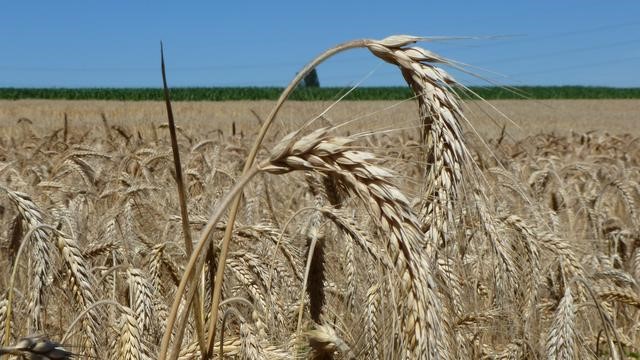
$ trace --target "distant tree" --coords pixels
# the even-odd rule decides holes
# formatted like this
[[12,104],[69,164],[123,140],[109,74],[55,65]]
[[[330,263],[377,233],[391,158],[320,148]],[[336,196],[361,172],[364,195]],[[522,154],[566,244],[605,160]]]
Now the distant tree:
[[316,68],[314,68],[304,77],[303,82],[303,87],[316,88],[320,87],[320,83]]

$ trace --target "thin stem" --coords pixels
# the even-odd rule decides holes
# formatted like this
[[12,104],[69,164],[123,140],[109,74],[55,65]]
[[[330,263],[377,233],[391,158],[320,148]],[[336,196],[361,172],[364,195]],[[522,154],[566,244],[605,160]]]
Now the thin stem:
[[[187,201],[179,151],[177,140],[176,130],[166,75],[163,47],[161,42],[161,68],[163,84],[164,97],[167,111],[168,121],[175,171],[181,217],[182,229],[184,237],[185,248],[187,256],[190,256],[193,251],[193,247],[191,233],[189,225],[189,218],[187,208]],[[200,287],[196,286],[196,293],[194,307],[194,316],[196,323],[196,330],[198,339],[198,343],[202,351],[204,351],[204,311],[199,297]]]
[[[324,52],[304,67],[294,78],[283,92],[269,115],[262,126],[255,142],[246,160],[243,172],[244,174],[250,169],[254,162],[258,151],[268,130],[273,122],[277,114],[284,103],[293,91],[308,73],[324,61],[338,53],[355,48],[360,48],[366,46],[369,40],[356,40],[341,44]],[[207,352],[205,358],[212,355],[215,338],[218,314],[218,310],[221,294],[225,263],[235,220],[239,208],[241,197],[238,195],[234,200],[229,215],[221,250],[220,256],[218,260],[214,291],[212,297],[212,301],[207,344]]]
[[[210,218],[201,236],[197,246],[190,258],[175,295],[161,344],[159,355],[159,360],[166,360],[172,331],[181,329],[174,329],[179,306],[192,273],[200,273],[205,262],[198,261],[204,250],[210,242],[210,234],[226,208],[231,204],[226,231],[217,265],[215,284],[212,302],[207,344],[207,352],[204,356],[213,354],[213,350],[222,286],[225,264],[234,223],[240,202],[240,192],[246,183],[258,173],[259,169],[253,166],[257,153],[268,130],[279,110],[291,93],[308,72],[327,59],[340,52],[355,48],[365,47],[370,40],[357,40],[344,43],[326,51],[303,68],[283,92],[263,125],[247,158],[243,171],[243,175],[234,187],[220,203]],[[176,336],[174,349],[178,350],[182,342],[182,336]],[[171,355],[172,360],[177,357],[178,352],[174,351]],[[180,327],[186,327],[186,323],[180,323]]]
[[[179,330],[174,328],[180,305],[191,276],[195,273],[200,273],[204,264],[203,262],[198,261],[204,250],[210,245],[211,239],[210,235],[215,228],[215,226],[237,194],[241,192],[245,185],[260,171],[258,167],[253,167],[244,175],[239,180],[224,198],[219,203],[202,233],[198,242],[185,268],[182,278],[174,296],[174,300],[167,320],[167,324],[161,344],[159,355],[160,360],[167,360],[169,343],[172,331]],[[183,339],[180,337],[176,339],[176,347],[180,347]],[[189,311],[189,307],[187,306],[185,311]],[[186,326],[186,323],[181,326]]]

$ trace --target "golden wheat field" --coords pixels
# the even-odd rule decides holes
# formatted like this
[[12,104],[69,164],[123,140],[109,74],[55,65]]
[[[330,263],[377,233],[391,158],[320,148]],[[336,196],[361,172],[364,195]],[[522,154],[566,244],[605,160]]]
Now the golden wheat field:
[[[365,43],[374,54],[398,66],[417,96],[404,102],[287,103],[269,128],[273,102],[203,103],[173,103],[178,135],[173,148],[164,103],[0,101],[0,242],[1,246],[0,355],[51,359],[143,359],[609,359],[640,357],[640,219],[636,205],[640,199],[640,150],[638,101],[587,102],[581,101],[460,102],[455,96],[456,84],[425,55],[397,40]],[[180,166],[176,172],[175,149],[179,152]]]

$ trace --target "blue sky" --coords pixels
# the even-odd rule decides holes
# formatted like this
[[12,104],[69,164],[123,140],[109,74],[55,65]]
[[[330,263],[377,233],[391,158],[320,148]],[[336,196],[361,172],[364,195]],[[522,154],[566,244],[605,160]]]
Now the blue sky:
[[[391,1],[237,1],[73,1],[22,1],[4,2],[0,8],[0,87],[156,87],[161,85],[159,66],[159,41],[164,41],[170,86],[284,86],[306,62],[325,49],[341,42],[358,38],[381,38],[394,34],[433,36],[473,36],[498,38],[427,43],[420,45],[442,55],[495,72],[482,74],[502,84],[519,85],[596,85],[626,87],[640,87],[640,1],[619,1],[558,0],[552,1],[402,1],[393,6]],[[375,59],[364,50],[356,50],[339,56],[320,67],[318,71],[322,86],[343,86],[355,83],[372,72],[363,85],[402,85],[402,79],[394,68]],[[481,84],[478,80],[459,74],[454,75],[468,84]]]

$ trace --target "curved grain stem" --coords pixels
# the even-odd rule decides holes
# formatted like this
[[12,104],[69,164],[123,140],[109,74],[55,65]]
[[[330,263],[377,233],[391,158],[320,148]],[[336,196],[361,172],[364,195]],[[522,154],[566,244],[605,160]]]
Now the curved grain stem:
[[122,305],[116,301],[110,300],[101,300],[93,303],[85,309],[74,319],[72,323],[68,325],[66,330],[60,342],[60,343],[64,344],[69,336],[71,335],[72,331],[71,331],[79,321],[95,308],[102,305],[113,305],[118,308],[122,310]]
[[[167,325],[162,340],[159,355],[160,360],[167,360],[169,343],[172,331],[177,330],[176,333],[180,333],[179,328],[174,329],[175,324],[180,304],[191,276],[202,271],[203,261],[199,261],[205,249],[209,247],[211,239],[210,234],[214,230],[215,226],[229,205],[251,179],[260,171],[258,167],[252,167],[238,181],[225,197],[221,200],[202,233],[185,269],[174,299],[167,321]],[[183,338],[179,337],[175,339],[176,343],[175,349],[180,347]],[[189,311],[189,304],[186,304],[185,311]],[[183,329],[186,324],[186,322],[180,325]],[[178,355],[175,351],[172,355]]]
[[[304,67],[294,78],[283,92],[271,112],[266,119],[248,156],[242,173],[247,173],[253,164],[258,151],[268,130],[280,109],[286,100],[296,87],[309,72],[327,59],[340,52],[355,48],[365,47],[369,40],[356,40],[341,44],[324,52]],[[241,197],[238,195],[234,200],[230,211],[222,245],[220,256],[218,260],[214,291],[212,301],[207,343],[207,355],[212,356],[216,330],[218,312],[218,308],[221,294],[225,262],[228,253],[228,249],[231,238],[236,215],[238,211]]]

